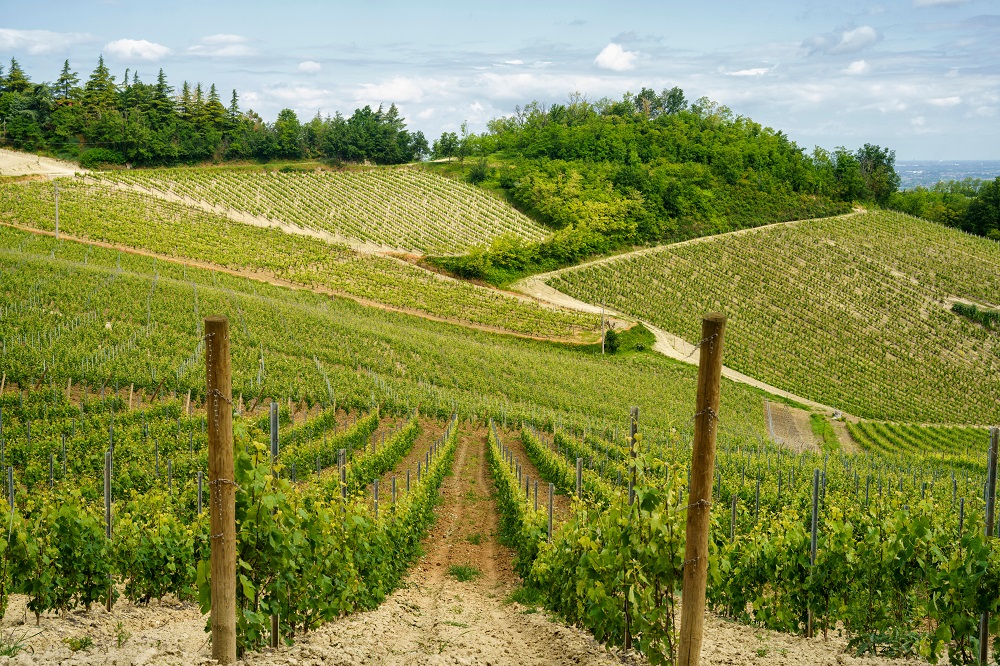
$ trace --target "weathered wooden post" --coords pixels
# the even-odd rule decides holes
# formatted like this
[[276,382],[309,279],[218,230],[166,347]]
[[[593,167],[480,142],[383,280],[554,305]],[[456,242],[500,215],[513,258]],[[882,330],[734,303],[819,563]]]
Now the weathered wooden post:
[[549,483],[548,504],[548,541],[551,542],[553,530],[553,516],[554,494],[555,490],[554,487],[554,483]]
[[[112,454],[109,449],[105,455],[104,480],[104,502],[105,516],[106,538],[110,541],[112,538],[112,499],[111,495],[112,491]],[[106,603],[106,610],[111,613],[114,599],[113,578],[109,573],[108,592]]]
[[686,540],[680,646],[678,665],[695,666],[699,664],[703,637],[708,561],[708,545],[710,521],[710,511],[714,473],[721,384],[722,358],[726,316],[720,313],[710,313],[703,318],[697,391],[694,436],[686,531]]
[[[988,453],[986,518],[985,523],[985,535],[987,544],[993,536],[995,520],[995,509],[997,474],[998,438],[999,429],[995,427],[990,429],[990,443]],[[979,637],[980,639],[979,664],[987,664],[989,642],[989,612],[985,610],[981,617]]]
[[235,485],[233,451],[230,349],[228,318],[217,315],[204,318],[205,334],[208,431],[209,452],[210,522],[211,618],[212,642],[212,657],[221,664],[231,664],[236,662],[236,576]]

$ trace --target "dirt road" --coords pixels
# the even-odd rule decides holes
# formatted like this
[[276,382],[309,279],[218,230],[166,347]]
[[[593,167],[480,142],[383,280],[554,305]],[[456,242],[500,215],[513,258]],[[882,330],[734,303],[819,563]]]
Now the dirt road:
[[12,150],[0,149],[0,176],[24,176],[28,175],[49,176],[72,176],[76,173],[85,171],[76,164],[39,156],[34,154],[17,152]]

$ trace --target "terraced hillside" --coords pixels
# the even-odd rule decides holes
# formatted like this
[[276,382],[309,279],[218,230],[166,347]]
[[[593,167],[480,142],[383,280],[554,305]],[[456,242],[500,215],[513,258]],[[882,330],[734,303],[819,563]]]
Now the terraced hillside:
[[547,283],[582,301],[598,303],[648,321],[693,343],[698,342],[698,314],[718,309],[730,316],[725,364],[772,385],[863,417],[908,422],[986,424],[1000,420],[1000,337],[950,311],[954,299],[995,306],[1000,294],[1000,244],[898,213],[876,212],[841,217],[784,224],[659,248],[560,272]]
[[[216,213],[139,192],[63,179],[59,181],[60,232],[77,237],[132,248],[176,261],[209,264],[263,280],[303,286],[441,320],[535,337],[572,338],[581,335],[597,336],[598,317],[552,309],[465,282],[445,278],[392,258],[358,253],[343,245],[333,245],[323,240],[237,222]],[[0,221],[47,231],[55,230],[55,192],[52,183],[33,182],[0,184]]]
[[546,229],[507,204],[480,189],[413,168],[381,168],[337,173],[325,172],[292,172],[222,169],[172,169],[105,172],[96,176],[105,182],[138,187],[151,193],[209,205],[218,212],[235,216],[246,214],[267,220],[326,232],[343,238],[419,254],[458,254],[503,234],[512,234],[526,240],[540,240],[547,235]]

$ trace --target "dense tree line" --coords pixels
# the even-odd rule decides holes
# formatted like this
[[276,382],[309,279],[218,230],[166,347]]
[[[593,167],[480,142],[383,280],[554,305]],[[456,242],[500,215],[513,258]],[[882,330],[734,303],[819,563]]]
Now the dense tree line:
[[513,203],[556,230],[552,238],[540,244],[526,244],[504,237],[466,257],[439,262],[459,274],[502,282],[534,270],[546,270],[632,245],[667,242],[776,222],[834,214],[849,210],[851,202],[864,201],[885,204],[899,184],[893,151],[869,144],[853,151],[843,148],[806,152],[781,132],[763,126],[703,97],[689,105],[682,90],[675,87],[658,94],[647,88],[618,100],[605,99],[592,103],[575,94],[565,103],[545,107],[536,101],[506,117],[493,120],[483,135],[444,135],[434,144],[435,156],[472,156],[467,179],[504,190]]
[[0,117],[3,143],[19,149],[48,152],[89,165],[103,163],[145,165],[166,165],[184,162],[312,157],[391,164],[409,162],[430,152],[422,132],[409,132],[395,105],[374,110],[367,106],[346,118],[339,114],[302,123],[292,109],[283,109],[273,123],[268,123],[251,110],[241,111],[236,90],[225,105],[214,83],[206,89],[199,83],[192,85],[185,81],[179,92],[169,84],[162,68],[153,83],[144,83],[137,73],[126,70],[120,82],[111,74],[102,57],[85,83],[66,61],[55,82],[33,83],[14,58],[6,69],[0,67]]
[[992,181],[968,178],[961,181],[942,181],[930,188],[921,187],[893,193],[888,202],[888,207],[971,233],[1000,241],[1000,176]]

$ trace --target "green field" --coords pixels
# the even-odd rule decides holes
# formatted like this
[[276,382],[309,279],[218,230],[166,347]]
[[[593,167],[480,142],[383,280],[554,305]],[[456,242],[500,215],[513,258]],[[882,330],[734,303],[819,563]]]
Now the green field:
[[103,182],[134,186],[162,196],[170,195],[216,207],[220,212],[243,213],[307,229],[322,230],[350,239],[419,254],[458,254],[506,233],[528,241],[539,241],[549,234],[547,230],[503,201],[481,189],[419,169],[403,167],[358,170],[336,173],[326,171],[292,172],[234,169],[170,169],[105,172],[96,176]]
[[[8,381],[26,386],[42,377],[63,387],[68,379],[96,386],[134,384],[150,393],[163,381],[167,390],[204,392],[204,362],[200,340],[202,317],[221,312],[232,320],[234,392],[249,400],[257,395],[360,406],[377,402],[441,414],[490,415],[499,418],[588,423],[605,429],[623,421],[631,404],[644,405],[644,423],[651,431],[668,432],[673,426],[689,432],[696,369],[649,352],[605,358],[567,346],[494,334],[368,307],[306,291],[293,291],[253,280],[9,229],[0,229],[3,365]],[[764,433],[760,391],[727,382],[725,409],[730,432]]]
[[[536,337],[571,338],[586,334],[595,337],[599,322],[596,316],[548,309],[493,290],[441,277],[391,257],[357,253],[344,245],[332,245],[321,240],[237,222],[215,213],[141,193],[64,179],[59,182],[60,230],[69,235],[155,253],[176,261],[205,262],[267,280],[275,278],[427,316]],[[0,185],[0,221],[53,232],[55,227],[55,196],[52,184],[8,182]]]
[[714,309],[728,314],[726,364],[744,373],[801,396],[867,418],[923,423],[990,424],[1000,419],[1000,341],[994,333],[950,311],[953,298],[989,305],[1000,295],[1000,244],[898,213],[874,212],[778,225],[622,256],[610,261],[563,271],[548,281],[550,285],[585,302],[598,303],[650,322],[695,344],[699,338],[698,315]]
[[[181,201],[74,179],[60,182],[60,239],[54,238],[54,190],[48,182],[6,182],[0,189],[0,336],[0,461],[14,479],[14,512],[0,503],[9,538],[0,552],[0,610],[9,591],[26,596],[30,612],[66,611],[104,601],[108,589],[138,604],[169,595],[191,601],[207,590],[208,523],[198,508],[198,478],[207,470],[204,316],[228,315],[236,422],[240,645],[249,651],[265,645],[272,612],[280,615],[289,639],[349,612],[375,607],[394,589],[418,553],[457,448],[477,438],[492,469],[502,542],[517,550],[516,570],[544,605],[608,643],[621,644],[628,629],[651,662],[668,663],[677,639],[673,616],[682,579],[697,368],[652,352],[650,333],[639,326],[623,334],[620,353],[601,355],[592,316],[554,310],[493,290],[436,276],[410,264],[302,235],[245,224]],[[858,653],[964,658],[972,648],[979,609],[1000,610],[1000,558],[982,536],[985,429],[864,421],[847,426],[860,452],[795,453],[767,440],[763,391],[723,379],[712,515],[708,605],[716,614],[773,631],[799,632],[811,610],[820,629],[842,629]],[[948,310],[953,297],[990,305],[998,256],[990,243],[894,214],[876,213],[782,225],[649,251],[561,273],[551,283],[585,300],[603,303],[695,340],[702,312],[713,308],[728,312],[726,362],[758,378],[859,415],[910,421],[981,424],[998,417],[995,334]],[[531,462],[540,482],[571,498],[580,466],[582,500],[570,501],[549,542],[545,512],[533,509],[520,466]],[[632,458],[626,414],[640,406],[635,505],[627,501]],[[107,454],[112,456],[113,539],[105,538],[101,480]],[[390,505],[385,484],[416,469],[399,467],[405,459],[425,462],[411,489]],[[278,460],[268,455],[267,403],[281,404]],[[809,565],[809,530],[816,482],[817,558]],[[336,471],[338,451],[345,451],[344,485]],[[378,514],[373,493],[379,479],[384,493]]]

